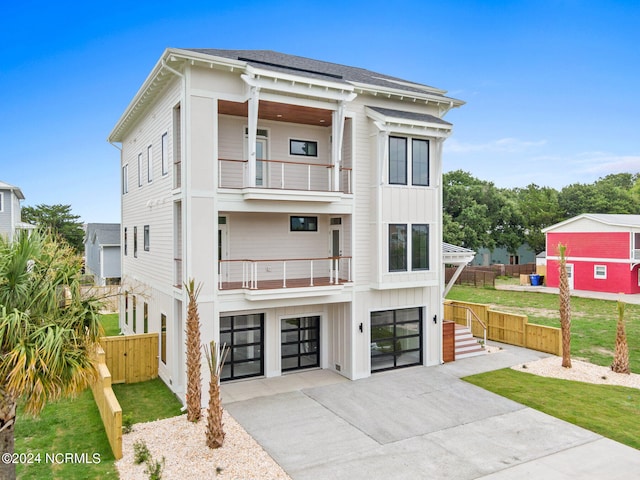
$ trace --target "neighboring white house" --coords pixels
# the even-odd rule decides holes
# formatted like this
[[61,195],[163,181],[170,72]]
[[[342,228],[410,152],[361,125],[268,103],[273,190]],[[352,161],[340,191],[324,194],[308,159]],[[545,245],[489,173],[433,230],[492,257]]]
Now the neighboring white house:
[[114,223],[90,223],[86,225],[85,246],[85,265],[86,273],[94,276],[96,285],[103,286],[109,284],[118,284],[121,276],[120,224]]
[[0,234],[12,241],[17,231],[22,230],[34,230],[35,226],[21,221],[21,201],[25,198],[20,188],[0,181]]
[[[365,378],[373,372],[412,365],[441,364],[443,271],[442,224],[442,147],[453,126],[441,117],[464,102],[445,96],[446,91],[362,69],[268,51],[166,49],[107,139],[121,149],[122,206],[122,284],[121,329],[133,334],[133,315],[152,332],[160,332],[159,375],[184,400],[185,380],[185,327],[187,300],[184,283],[192,278],[203,286],[198,300],[203,344],[215,339],[232,347],[223,372],[223,380],[278,375],[304,368],[331,369],[351,379]],[[474,256],[465,253],[465,264]]]

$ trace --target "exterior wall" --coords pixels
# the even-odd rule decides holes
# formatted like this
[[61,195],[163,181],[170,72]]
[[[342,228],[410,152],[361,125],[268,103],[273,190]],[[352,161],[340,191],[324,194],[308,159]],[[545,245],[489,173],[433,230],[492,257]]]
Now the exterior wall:
[[4,191],[0,190],[1,201],[0,216],[0,235],[4,235],[11,239],[13,235],[14,227],[14,222],[12,212],[12,199],[13,195],[11,191]]
[[[598,291],[614,293],[639,293],[637,266],[631,269],[631,236],[629,232],[614,231],[564,232],[554,232],[547,232],[547,268],[546,285],[552,287],[558,287],[559,283],[558,258],[558,244],[567,245],[566,255],[568,264],[573,264],[573,287],[577,290]],[[607,270],[606,279],[595,278],[594,269],[596,265],[605,265]]]
[[103,246],[102,251],[102,274],[103,278],[118,278],[121,276],[120,259],[120,246]]
[[85,245],[85,267],[86,273],[93,275],[97,282],[101,274],[100,262],[100,245],[96,242],[88,241]]
[[[486,248],[480,248],[470,265],[487,266],[497,264],[510,264],[510,259],[511,255],[505,247],[497,247],[492,251]],[[523,264],[536,262],[536,258],[535,253],[527,244],[523,244],[517,249],[516,254],[519,258],[519,264]]]
[[[218,99],[246,102],[247,90],[237,73],[188,66],[182,78],[177,77],[123,140],[122,165],[128,165],[128,192],[122,196],[122,227],[127,229],[127,255],[122,256],[123,290],[130,292],[128,323],[124,324],[124,301],[121,310],[121,326],[126,333],[132,333],[132,295],[137,296],[137,333],[142,331],[144,302],[148,303],[150,332],[160,332],[160,315],[167,315],[166,342],[167,363],[160,361],[159,374],[179,397],[184,397],[184,327],[187,303],[186,292],[175,286],[174,257],[181,254],[183,282],[192,277],[203,286],[198,300],[203,344],[219,337],[219,316],[246,313],[265,313],[265,376],[280,376],[280,319],[288,316],[321,315],[321,366],[354,379],[371,375],[371,335],[370,320],[372,311],[417,307],[423,308],[423,364],[440,364],[441,320],[441,162],[438,139],[430,138],[430,187],[387,186],[387,156],[379,150],[379,132],[365,112],[365,104],[440,115],[435,104],[417,108],[411,104],[371,97],[358,97],[346,105],[346,125],[342,153],[344,166],[352,168],[353,196],[335,201],[247,200],[220,183],[217,158],[241,160],[247,158],[245,131],[248,119],[218,113]],[[227,216],[227,256],[231,259],[325,258],[330,252],[330,218],[342,217],[342,255],[353,255],[352,284],[318,296],[310,290],[292,294],[275,292],[272,298],[251,297],[243,292],[218,290],[217,245],[218,216]],[[269,130],[267,155],[269,159],[330,164],[332,128],[259,120],[257,128]],[[430,224],[430,271],[388,273],[388,227],[389,223]],[[181,102],[181,188],[174,188],[173,159],[174,151],[173,108]],[[289,139],[318,141],[318,158],[289,156]],[[318,216],[318,232],[289,232],[289,215]],[[162,134],[168,133],[169,171],[164,177],[160,171]],[[305,106],[306,98],[270,93],[269,100]],[[147,146],[152,145],[154,162],[153,181],[147,181]],[[150,251],[143,250],[144,225],[150,226]],[[335,102],[314,100],[314,107],[335,109]],[[142,154],[142,186],[138,186],[138,154]],[[269,183],[278,182],[277,167],[271,167]],[[177,201],[181,207],[180,226],[174,222]],[[137,258],[134,254],[134,227],[137,227]],[[220,209],[222,201],[234,208]],[[276,273],[263,268],[261,275]],[[242,171],[236,180],[241,187]]]

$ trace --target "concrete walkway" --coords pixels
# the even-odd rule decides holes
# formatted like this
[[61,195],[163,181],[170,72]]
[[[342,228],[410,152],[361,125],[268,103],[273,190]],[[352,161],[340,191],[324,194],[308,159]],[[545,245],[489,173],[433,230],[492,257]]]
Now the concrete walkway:
[[436,367],[415,367],[376,374],[366,379],[351,382],[330,371],[317,370],[275,378],[226,384],[222,388],[225,407],[282,467],[294,480],[313,479],[450,479],[454,480],[481,479],[539,479],[558,480],[581,479],[630,479],[640,473],[640,451],[615,442],[464,382],[460,377],[506,367],[549,356],[543,353],[503,344],[502,352],[462,360]]

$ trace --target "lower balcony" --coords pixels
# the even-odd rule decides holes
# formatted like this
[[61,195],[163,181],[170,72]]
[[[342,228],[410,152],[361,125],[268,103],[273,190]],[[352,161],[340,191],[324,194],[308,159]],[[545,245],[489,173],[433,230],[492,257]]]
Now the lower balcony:
[[247,298],[251,300],[287,297],[319,296],[340,293],[344,288],[345,284],[351,284],[351,257],[342,257],[269,259],[246,259],[224,260],[219,261],[219,277],[218,290],[222,292],[243,290]]

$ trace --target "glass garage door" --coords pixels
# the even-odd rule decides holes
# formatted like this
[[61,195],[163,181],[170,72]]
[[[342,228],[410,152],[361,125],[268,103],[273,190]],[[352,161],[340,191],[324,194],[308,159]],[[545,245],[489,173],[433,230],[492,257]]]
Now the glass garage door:
[[371,313],[371,371],[374,372],[422,364],[422,308],[411,308],[407,309],[380,311]]
[[220,317],[220,345],[226,343],[230,350],[221,374],[221,380],[231,380],[264,375],[263,344],[264,314],[251,314],[247,315],[228,316]]
[[310,316],[312,317],[289,318],[281,320],[281,368],[283,372],[319,366],[319,340],[320,316]]

